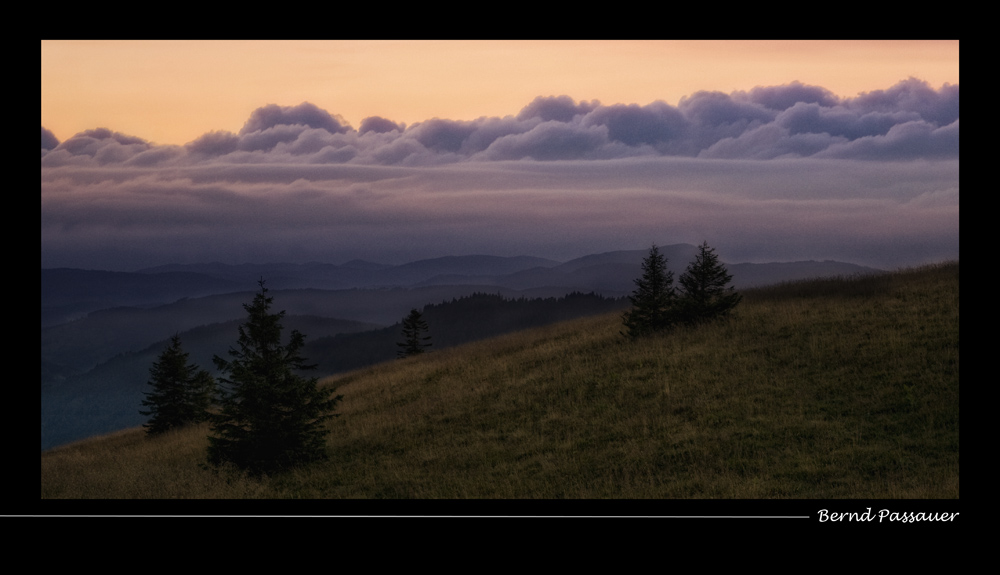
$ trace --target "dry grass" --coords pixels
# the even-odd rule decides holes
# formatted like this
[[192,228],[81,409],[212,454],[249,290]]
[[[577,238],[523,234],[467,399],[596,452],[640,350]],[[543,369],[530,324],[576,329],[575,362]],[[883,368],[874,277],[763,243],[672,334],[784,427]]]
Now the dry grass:
[[253,480],[232,471],[224,474],[210,473],[197,465],[206,459],[208,425],[204,424],[186,429],[168,432],[149,439],[142,429],[130,429],[56,448],[45,453],[42,458],[42,498],[89,498],[93,497],[134,499],[249,498],[267,497],[267,480]]

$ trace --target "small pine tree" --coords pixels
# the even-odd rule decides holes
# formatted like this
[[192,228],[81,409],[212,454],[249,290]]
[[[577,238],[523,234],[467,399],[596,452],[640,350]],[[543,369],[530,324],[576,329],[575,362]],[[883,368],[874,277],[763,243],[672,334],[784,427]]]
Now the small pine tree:
[[733,279],[712,249],[705,241],[699,248],[699,253],[679,279],[681,286],[681,295],[679,303],[679,317],[685,323],[693,325],[719,317],[725,317],[743,298],[732,286],[727,286]]
[[627,330],[626,335],[633,338],[668,329],[674,324],[674,309],[676,294],[673,285],[673,272],[666,268],[667,260],[654,244],[642,264],[643,276],[634,280],[637,287],[629,299],[633,307],[623,315],[623,322]]
[[421,313],[415,309],[412,309],[409,315],[402,321],[402,333],[404,341],[396,344],[403,349],[398,351],[398,357],[403,358],[424,353],[424,348],[434,345],[432,343],[428,343],[431,337],[421,335],[428,331],[428,326]]
[[342,396],[331,397],[331,391],[318,388],[316,378],[306,378],[295,372],[316,368],[298,354],[304,344],[304,336],[296,330],[292,331],[288,345],[281,345],[282,319],[286,312],[274,314],[269,312],[273,300],[261,279],[260,290],[251,303],[243,305],[250,317],[239,327],[238,348],[229,350],[230,361],[215,355],[214,361],[223,376],[218,379],[223,384],[220,413],[213,417],[213,436],[209,437],[209,462],[218,465],[229,462],[256,475],[273,472],[326,458],[326,421],[336,415],[332,412]]
[[148,399],[142,400],[142,405],[150,409],[146,411],[140,410],[140,414],[150,416],[148,422],[144,424],[148,435],[154,435],[182,426],[207,420],[209,416],[208,411],[213,400],[215,383],[209,372],[199,369],[196,365],[188,363],[188,353],[183,351],[179,335],[174,335],[167,346],[150,369],[150,377],[149,384],[153,391],[144,393]]

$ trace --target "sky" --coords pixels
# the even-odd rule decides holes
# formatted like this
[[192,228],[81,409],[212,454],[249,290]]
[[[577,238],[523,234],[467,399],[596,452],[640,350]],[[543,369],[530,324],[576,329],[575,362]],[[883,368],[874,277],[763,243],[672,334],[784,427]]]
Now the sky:
[[958,41],[42,41],[42,266],[130,271],[168,263],[310,261],[341,263],[357,258],[393,263],[454,254],[534,255],[563,261],[591,253],[708,241],[726,262],[836,259],[888,269],[958,258]]

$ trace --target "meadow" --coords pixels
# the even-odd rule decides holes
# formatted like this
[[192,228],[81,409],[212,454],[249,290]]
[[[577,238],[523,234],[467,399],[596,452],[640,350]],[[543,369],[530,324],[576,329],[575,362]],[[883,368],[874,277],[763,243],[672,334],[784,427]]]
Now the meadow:
[[748,290],[729,319],[631,341],[621,335],[621,313],[604,314],[528,330],[372,366],[321,380],[344,397],[330,426],[327,461],[269,477],[251,478],[230,469],[206,468],[207,424],[147,438],[142,429],[132,429],[55,448],[41,454],[41,497],[80,499],[327,499],[957,499],[959,495],[959,279],[958,261],[876,275],[810,280]]

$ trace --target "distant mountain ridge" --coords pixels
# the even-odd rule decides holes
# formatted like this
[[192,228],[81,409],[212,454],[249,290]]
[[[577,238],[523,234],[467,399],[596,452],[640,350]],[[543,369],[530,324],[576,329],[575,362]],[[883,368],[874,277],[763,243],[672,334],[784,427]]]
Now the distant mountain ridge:
[[314,262],[303,264],[278,263],[230,265],[216,262],[203,264],[174,264],[142,269],[134,273],[151,274],[189,272],[234,282],[255,282],[263,276],[274,289],[344,289],[374,287],[408,286],[434,276],[447,274],[486,275],[506,274],[529,268],[560,265],[556,261],[529,256],[508,257],[485,255],[464,256],[449,256],[415,261],[399,265],[391,265],[361,260],[353,260],[342,265]]
[[42,326],[53,325],[84,316],[90,312],[102,309],[125,306],[150,306],[178,300],[182,298],[197,297],[248,289],[246,285],[225,279],[195,272],[180,270],[155,274],[64,268],[46,269],[41,270],[41,310]]
[[[498,256],[484,255],[450,256],[419,260],[399,265],[382,264],[363,260],[353,260],[341,265],[312,262],[304,264],[273,263],[269,264],[174,264],[138,270],[139,274],[185,273],[200,274],[229,282],[254,283],[263,276],[273,289],[339,289],[405,287],[440,285],[495,285],[520,290],[551,286],[566,287],[577,290],[588,290],[600,285],[611,295],[623,295],[633,289],[633,281],[648,249],[614,251],[587,255],[564,262],[531,256]],[[884,271],[860,265],[829,260],[759,263],[726,263],[737,289],[807,278]],[[690,244],[660,245],[660,250],[667,260],[669,269],[679,276],[696,255],[697,247]]]
[[[392,265],[354,259],[341,265],[313,262],[302,264],[281,263],[232,265],[223,263],[175,264],[147,268],[136,272],[113,272],[67,269],[42,269],[42,326],[51,326],[81,317],[99,309],[122,306],[148,307],[170,303],[182,299],[252,290],[258,280],[264,277],[270,289],[315,289],[328,290],[402,288],[437,286],[493,286],[512,290],[563,289],[565,294],[573,291],[594,292],[613,297],[627,295],[634,287],[633,281],[641,272],[641,263],[648,251],[644,249],[616,251],[588,255],[565,262],[530,256],[503,257],[486,255],[448,256]],[[756,264],[742,263],[727,264],[735,286],[741,288],[815,277],[877,272],[882,270],[841,262],[808,262]],[[689,243],[661,246],[669,267],[678,278],[698,249]]]

